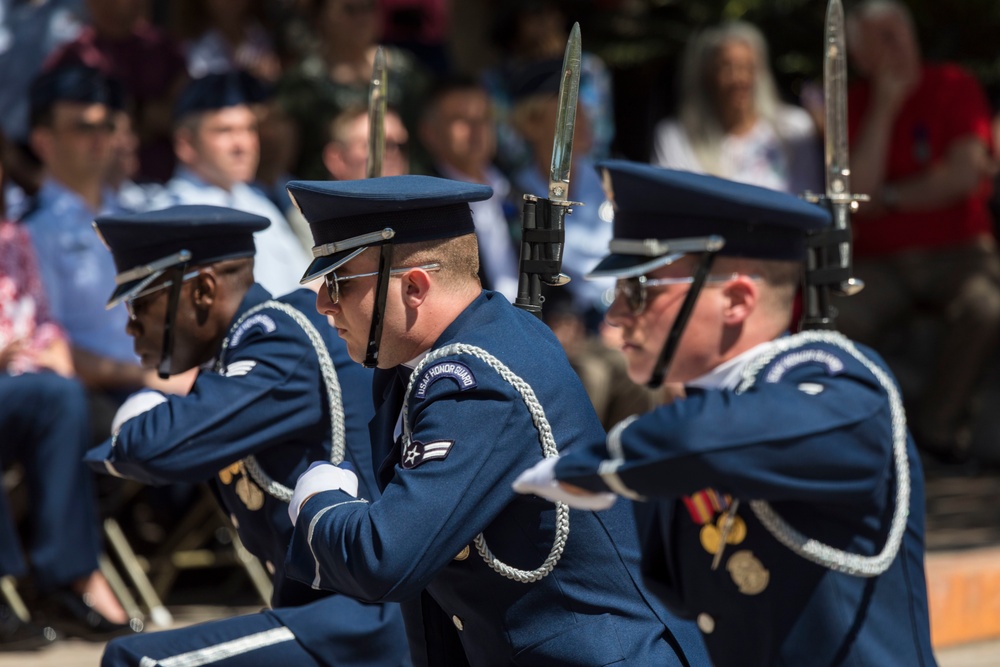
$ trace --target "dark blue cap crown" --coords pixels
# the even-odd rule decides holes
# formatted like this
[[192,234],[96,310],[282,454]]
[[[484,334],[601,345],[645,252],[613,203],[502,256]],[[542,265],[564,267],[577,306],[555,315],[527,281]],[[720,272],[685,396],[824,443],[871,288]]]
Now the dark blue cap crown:
[[383,243],[407,243],[448,238],[474,233],[474,225],[469,203],[489,199],[494,191],[488,186],[420,175],[404,175],[349,181],[291,181],[287,187],[290,196],[308,222],[314,239],[313,260],[302,279],[303,284],[334,270],[366,247]]
[[598,163],[608,197],[615,207],[613,240],[610,254],[590,273],[589,277],[629,277],[643,274],[673,261],[675,253],[696,251],[677,241],[715,237],[723,243],[719,255],[775,260],[805,261],[806,255],[806,238],[808,233],[832,224],[828,210],[786,193],[706,175],[665,169],[621,160],[609,160]]
[[124,107],[124,92],[119,82],[104,75],[99,69],[78,63],[59,65],[38,75],[31,84],[29,93],[30,113],[33,125],[58,102],[75,102],[91,104],[102,104],[112,109],[118,110]]
[[174,106],[174,120],[179,120],[189,115],[206,111],[212,111],[234,106],[256,104],[269,99],[271,91],[266,84],[245,71],[238,70],[222,73],[210,74],[190,81],[181,91]]
[[255,252],[253,234],[268,227],[270,222],[267,218],[223,207],[202,205],[182,205],[144,213],[111,215],[98,218],[94,223],[95,228],[112,253],[118,273],[115,290],[109,300],[109,306],[133,295],[144,288],[164,271],[178,264],[203,265],[224,260],[253,256]]

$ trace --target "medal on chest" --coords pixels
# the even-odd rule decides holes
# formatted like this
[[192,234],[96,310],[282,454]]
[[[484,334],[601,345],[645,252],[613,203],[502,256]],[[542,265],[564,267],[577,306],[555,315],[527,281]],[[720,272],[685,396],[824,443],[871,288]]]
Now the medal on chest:
[[[713,556],[711,567],[713,571],[717,570],[728,545],[736,546],[745,541],[748,531],[746,521],[738,515],[739,500],[734,500],[728,495],[719,494],[716,490],[709,488],[683,498],[683,502],[694,522],[702,527],[699,532],[699,540],[702,547],[707,553]],[[726,570],[741,593],[748,595],[756,595],[765,590],[769,582],[769,572],[749,550],[740,550],[732,555],[726,565]]]
[[235,484],[234,490],[237,496],[249,510],[254,511],[259,510],[264,504],[264,493],[248,475],[242,462],[237,462],[218,472],[221,483],[225,485]]

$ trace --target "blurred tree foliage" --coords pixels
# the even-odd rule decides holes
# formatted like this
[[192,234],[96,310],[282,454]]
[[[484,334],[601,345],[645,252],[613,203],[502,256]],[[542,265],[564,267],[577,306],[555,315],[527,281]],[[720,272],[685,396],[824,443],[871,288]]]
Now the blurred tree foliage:
[[[822,34],[827,0],[569,0],[567,9],[571,17],[582,22],[585,48],[600,55],[615,73],[616,109],[619,130],[618,149],[623,156],[639,160],[647,159],[650,133],[655,122],[673,111],[676,101],[676,72],[684,46],[691,35],[700,29],[730,18],[749,21],[760,27],[769,41],[771,64],[784,97],[795,103],[804,83],[822,81]],[[997,104],[1000,99],[1000,0],[903,0],[914,15],[926,59],[959,62],[979,78]],[[853,6],[851,0],[844,0],[846,10]]]

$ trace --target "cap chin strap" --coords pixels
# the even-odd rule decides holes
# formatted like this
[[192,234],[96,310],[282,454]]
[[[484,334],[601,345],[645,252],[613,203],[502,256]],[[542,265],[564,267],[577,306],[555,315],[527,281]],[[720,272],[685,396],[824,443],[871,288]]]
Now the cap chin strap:
[[707,278],[716,255],[716,251],[708,251],[703,254],[695,271],[692,284],[683,302],[654,368],[652,375],[646,386],[653,388],[659,388],[663,383],[669,371],[669,366],[677,349],[682,334],[693,311],[694,305]]
[[164,319],[163,342],[161,358],[157,371],[160,379],[166,379],[171,375],[174,329],[180,294],[183,284],[183,280],[188,264],[185,262],[170,268],[168,272],[174,275],[170,278],[173,282],[169,289],[169,295],[168,304]]
[[376,288],[375,301],[365,359],[362,364],[366,368],[376,368],[378,364],[378,359],[380,343],[384,321],[387,293],[393,256],[393,246],[390,242],[380,245],[379,262],[379,273]]

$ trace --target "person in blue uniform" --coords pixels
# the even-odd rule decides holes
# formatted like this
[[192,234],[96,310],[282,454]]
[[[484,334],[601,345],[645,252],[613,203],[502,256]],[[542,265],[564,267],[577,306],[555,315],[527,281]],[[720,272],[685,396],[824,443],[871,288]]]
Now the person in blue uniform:
[[614,241],[593,274],[617,278],[616,296],[606,319],[621,328],[624,352],[633,381],[685,383],[686,397],[620,423],[610,431],[606,442],[586,442],[526,471],[515,484],[521,492],[590,505],[611,505],[619,495],[636,501],[644,537],[644,571],[651,586],[677,613],[697,621],[715,667],[781,665],[935,665],[930,643],[924,564],[924,494],[920,463],[907,430],[897,385],[880,357],[831,330],[788,333],[796,291],[803,277],[807,235],[831,226],[828,210],[784,194],[712,177],[611,160],[601,165],[608,192],[616,203]]
[[368,498],[377,497],[365,424],[370,415],[371,374],[351,363],[342,342],[336,339],[326,319],[315,312],[313,291],[303,289],[275,299],[253,280],[254,234],[269,225],[266,218],[215,206],[178,206],[152,212],[99,218],[94,225],[113,253],[118,273],[110,305],[124,301],[130,313],[128,329],[143,365],[167,376],[200,367],[190,394],[182,397],[140,393],[127,400],[117,414],[115,435],[86,456],[95,468],[150,484],[208,481],[248,550],[264,562],[273,582],[272,608],[258,613],[142,636],[142,641],[109,642],[102,666],[180,664],[219,665],[356,665],[403,666],[409,664],[400,610],[394,605],[371,605],[317,590],[287,577],[283,559],[293,532],[286,506],[296,479],[314,459],[350,461],[358,472],[358,493]]
[[624,506],[601,515],[516,495],[509,487],[518,471],[567,445],[603,440],[603,430],[557,339],[539,319],[512,306],[501,294],[481,289],[478,274],[478,249],[469,203],[490,198],[490,187],[425,176],[400,176],[344,182],[291,182],[288,190],[310,224],[316,245],[303,282],[323,277],[316,308],[331,318],[353,359],[376,369],[373,392],[377,412],[369,428],[381,497],[374,500],[356,492],[354,472],[320,462],[299,478],[288,510],[297,523],[286,566],[289,576],[366,601],[401,601],[415,665],[707,665],[707,658],[694,625],[674,618],[641,584],[638,544],[630,510]]

